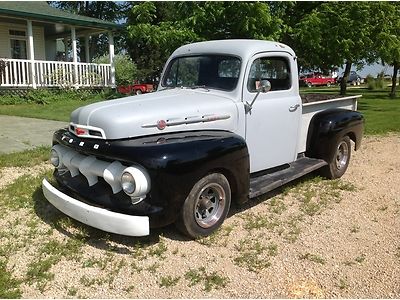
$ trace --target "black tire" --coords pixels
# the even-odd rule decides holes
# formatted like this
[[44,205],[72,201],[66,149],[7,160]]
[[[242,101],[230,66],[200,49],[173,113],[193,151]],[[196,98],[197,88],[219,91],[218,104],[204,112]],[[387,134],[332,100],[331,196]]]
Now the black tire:
[[231,202],[231,191],[229,183],[225,176],[219,173],[212,173],[199,180],[193,187],[186,199],[181,209],[179,218],[176,224],[180,231],[191,238],[197,238],[207,236],[211,234],[220,227],[228,214]]
[[142,93],[143,92],[139,89],[140,90],[135,90],[135,95],[141,95]]
[[331,82],[327,82],[327,87],[330,87],[331,86]]
[[312,83],[310,82],[308,82],[306,83],[307,87],[311,88],[312,87]]
[[349,136],[344,136],[337,141],[330,154],[328,158],[325,159],[329,164],[321,169],[321,174],[325,177],[332,179],[336,179],[341,177],[346,171],[348,167],[351,156],[351,145]]

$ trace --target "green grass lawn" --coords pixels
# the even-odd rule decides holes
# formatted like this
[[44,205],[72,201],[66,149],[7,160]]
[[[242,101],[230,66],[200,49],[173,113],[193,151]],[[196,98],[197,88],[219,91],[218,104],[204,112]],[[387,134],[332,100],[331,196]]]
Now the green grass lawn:
[[[364,97],[358,100],[358,108],[360,112],[364,114],[366,120],[365,131],[366,134],[384,134],[390,132],[400,132],[400,96],[396,99],[389,98],[389,89],[372,91],[362,87],[348,87],[348,95],[355,95],[360,94]],[[55,120],[64,121],[69,121],[70,113],[75,109],[82,106],[106,99],[102,94],[94,95],[89,95],[86,97],[74,98],[70,93],[68,97],[58,97],[57,101],[47,101],[47,104],[27,103],[22,103],[10,105],[0,104],[0,114]],[[339,94],[339,88],[336,86],[328,88],[301,88],[300,93],[314,93],[335,94]],[[2,96],[0,96],[0,103],[2,103]]]
[[[358,110],[365,116],[365,134],[371,135],[378,134],[385,134],[391,132],[400,132],[400,90],[398,98],[392,100],[389,96],[389,88],[381,90],[369,90],[364,87],[348,87],[348,95],[362,95],[362,97],[358,99]],[[335,86],[328,88],[301,88],[299,93],[312,93],[335,94],[339,94],[339,87]]]
[[111,90],[98,91],[80,90],[66,90],[66,91],[42,89],[29,91],[25,96],[7,95],[0,95],[0,114],[45,119],[63,121],[68,122],[72,111],[79,107],[100,101],[120,97],[121,95]]
[[98,99],[79,100],[75,99],[70,99],[68,100],[58,101],[47,104],[25,103],[27,104],[0,105],[0,114],[5,115],[9,115],[53,120],[62,121],[68,122],[72,111],[81,106],[93,103],[99,101]]

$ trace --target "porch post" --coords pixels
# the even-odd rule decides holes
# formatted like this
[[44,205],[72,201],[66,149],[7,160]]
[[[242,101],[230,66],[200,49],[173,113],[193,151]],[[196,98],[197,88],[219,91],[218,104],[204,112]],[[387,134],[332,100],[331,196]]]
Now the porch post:
[[114,40],[113,35],[111,31],[108,32],[109,50],[109,57],[111,68],[110,68],[111,86],[114,87],[115,87],[115,72],[114,53]]
[[72,50],[73,57],[73,61],[74,69],[73,67],[74,73],[74,83],[76,89],[78,86],[78,72],[77,53],[77,46],[76,35],[76,31],[74,26],[72,26],[71,29]]
[[85,36],[85,59],[86,63],[90,63],[90,57],[89,40],[90,36],[87,34]]
[[37,88],[36,83],[35,64],[34,54],[34,50],[33,33],[32,22],[31,20],[27,20],[27,24],[28,44],[28,54],[30,70],[30,79],[32,86],[33,90]]

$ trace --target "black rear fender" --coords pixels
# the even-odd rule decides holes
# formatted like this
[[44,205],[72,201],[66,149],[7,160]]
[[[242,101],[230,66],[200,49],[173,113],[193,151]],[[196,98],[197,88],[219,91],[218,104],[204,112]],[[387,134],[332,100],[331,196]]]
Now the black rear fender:
[[348,136],[355,144],[355,150],[358,150],[360,146],[364,128],[364,117],[360,112],[343,109],[331,109],[315,114],[311,121],[308,132],[307,141],[307,147],[306,156],[316,158],[329,159],[333,152],[332,149],[336,144],[338,140],[344,136]]

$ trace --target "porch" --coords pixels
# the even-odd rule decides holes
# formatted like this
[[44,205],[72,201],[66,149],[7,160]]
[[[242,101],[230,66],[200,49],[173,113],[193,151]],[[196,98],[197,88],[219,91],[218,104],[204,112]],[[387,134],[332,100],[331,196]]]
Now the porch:
[[[0,88],[14,88],[35,89],[39,87],[79,88],[84,87],[115,87],[114,46],[113,32],[118,29],[119,25],[110,22],[69,13],[50,6],[45,2],[39,1],[28,2],[24,1],[18,2],[5,2],[0,2]],[[102,44],[108,51],[109,63],[103,64],[92,63],[92,57],[97,54],[96,38],[102,38]]]
[[53,61],[38,60],[32,61],[24,59],[0,59],[0,87],[9,88],[19,88],[58,87],[62,88],[101,87],[115,87],[115,80],[111,71],[111,64],[102,64],[75,62]]

